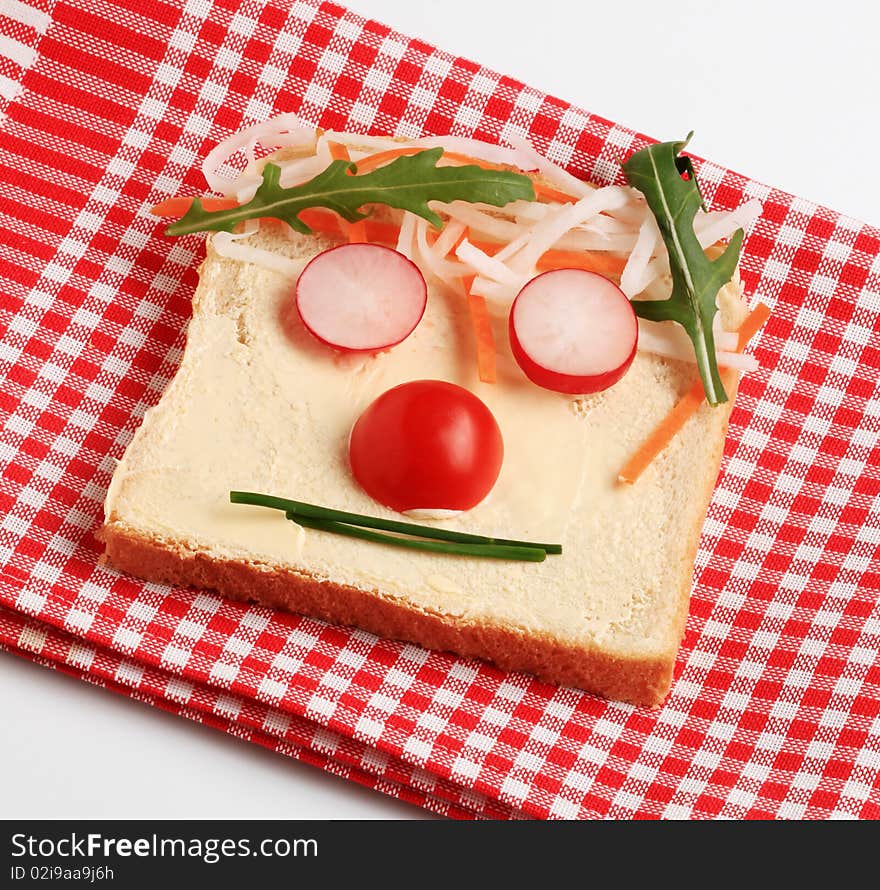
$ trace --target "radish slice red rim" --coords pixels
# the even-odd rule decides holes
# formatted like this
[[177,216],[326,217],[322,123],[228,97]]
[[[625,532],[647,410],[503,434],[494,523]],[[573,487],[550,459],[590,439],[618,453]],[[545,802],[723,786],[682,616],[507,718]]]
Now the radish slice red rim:
[[369,243],[351,243],[328,249],[312,259],[301,273],[296,286],[296,307],[305,327],[320,341],[339,350],[352,351],[377,351],[397,345],[412,333],[424,314],[427,298],[427,288],[423,275],[414,263],[392,248]]
[[512,305],[509,320],[509,333],[513,355],[528,378],[544,388],[570,394],[587,394],[604,390],[620,380],[633,361],[638,343],[638,322],[630,301],[614,283],[599,274],[579,269],[559,269],[541,274],[524,286]]

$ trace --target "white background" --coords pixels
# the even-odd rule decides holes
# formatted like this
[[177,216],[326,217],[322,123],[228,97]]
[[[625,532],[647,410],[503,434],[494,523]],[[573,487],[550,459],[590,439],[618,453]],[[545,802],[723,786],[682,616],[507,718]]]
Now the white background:
[[[647,0],[530,3],[492,0],[349,0],[348,7],[523,81],[615,121],[661,139],[679,138],[694,128],[693,152],[744,174],[880,226],[880,187],[876,165],[880,152],[880,20],[874,2],[698,2]],[[24,817],[422,818],[427,813],[210,730],[0,653],[0,762],[4,767],[0,818]]]

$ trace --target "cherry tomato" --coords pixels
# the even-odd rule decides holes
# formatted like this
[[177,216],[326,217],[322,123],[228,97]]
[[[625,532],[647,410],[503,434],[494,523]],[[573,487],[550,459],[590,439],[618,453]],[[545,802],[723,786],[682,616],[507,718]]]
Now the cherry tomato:
[[364,411],[353,427],[349,445],[350,464],[356,480],[369,495],[382,504],[401,512],[416,509],[468,510],[484,499],[496,482],[503,462],[503,440],[496,420],[486,405],[470,391],[452,383],[434,380],[418,380],[398,385],[381,395]]

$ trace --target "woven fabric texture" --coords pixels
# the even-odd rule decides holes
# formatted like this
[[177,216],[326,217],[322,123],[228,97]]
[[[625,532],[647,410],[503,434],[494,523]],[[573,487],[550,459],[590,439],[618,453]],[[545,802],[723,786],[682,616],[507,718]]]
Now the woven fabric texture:
[[755,343],[762,370],[743,379],[697,558],[691,610],[672,693],[663,709],[642,710],[359,631],[124,577],[99,563],[103,499],[113,468],[148,408],[156,403],[180,360],[203,241],[199,237],[166,240],[147,208],[170,195],[203,191],[198,162],[213,145],[236,129],[285,110],[326,128],[407,135],[455,133],[496,142],[523,135],[574,173],[604,184],[620,179],[619,162],[648,139],[522,84],[326,3],[122,0],[3,0],[0,20],[0,646],[40,662],[451,816],[499,818],[673,817],[880,818],[880,446],[880,231],[704,161],[697,165],[706,200],[716,209],[757,197],[765,209],[746,242],[742,271],[747,293],[772,305],[773,316]]

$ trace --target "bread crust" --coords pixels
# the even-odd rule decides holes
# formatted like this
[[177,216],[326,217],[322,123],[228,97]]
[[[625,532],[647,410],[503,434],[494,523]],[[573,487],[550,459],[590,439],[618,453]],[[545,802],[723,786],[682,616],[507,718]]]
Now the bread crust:
[[[524,634],[512,628],[457,620],[453,616],[430,613],[409,607],[378,594],[314,578],[305,573],[257,563],[225,559],[187,548],[184,544],[147,537],[119,523],[109,523],[102,530],[106,559],[119,570],[156,582],[209,589],[229,598],[298,612],[331,622],[363,628],[380,636],[409,641],[430,648],[488,660],[505,670],[527,671],[548,682],[580,688],[600,696],[653,708],[662,704],[670,688],[676,650],[643,660],[626,658],[589,646],[568,645],[544,635]],[[690,585],[690,572],[682,591],[683,614],[686,619]]]
[[[710,471],[706,475],[705,482],[700,501],[700,510],[696,515],[688,540],[687,555],[683,573],[677,618],[677,641],[673,657],[673,666],[685,633],[687,620],[690,610],[690,597],[697,552],[707,509],[713,495],[722,460],[729,422],[738,390],[739,375],[733,372],[724,374],[725,387],[729,401],[721,406],[708,409],[720,413],[722,420],[711,459],[708,464]],[[670,689],[673,677],[671,670],[670,675]]]

